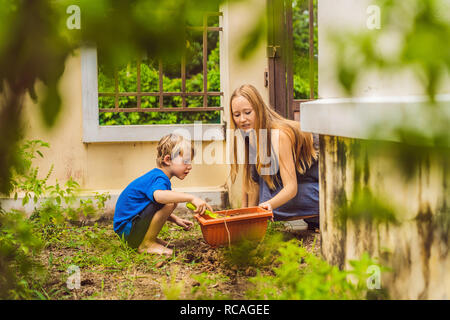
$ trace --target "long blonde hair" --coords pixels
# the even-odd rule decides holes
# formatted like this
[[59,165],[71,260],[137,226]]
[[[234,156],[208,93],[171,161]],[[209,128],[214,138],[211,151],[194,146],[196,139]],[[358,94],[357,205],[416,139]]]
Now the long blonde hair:
[[[286,134],[292,142],[292,150],[296,169],[301,175],[314,163],[312,162],[318,158],[313,143],[313,134],[307,133],[301,131],[299,122],[284,118],[266,105],[261,96],[255,87],[249,84],[245,84],[234,90],[230,99],[230,113],[232,120],[230,123],[231,129],[236,130],[236,125],[232,116],[232,102],[234,98],[241,97],[245,98],[251,105],[255,112],[256,117],[254,130],[258,133],[260,129],[267,129],[268,141],[267,150],[263,150],[270,153],[272,149],[270,140],[271,134],[271,130],[278,129]],[[245,145],[245,162],[243,166],[244,172],[244,188],[250,192],[254,191],[255,183],[252,179],[251,174],[251,168],[248,159],[249,150],[247,145]],[[231,170],[230,174],[232,182],[234,183],[239,170],[239,165],[237,162],[237,150],[236,135],[233,135],[232,144],[234,160],[231,164]],[[275,175],[262,175],[269,188],[275,189],[274,179]],[[260,174],[263,166],[260,160],[259,153],[257,153],[256,162],[256,171]],[[260,147],[259,134],[257,134],[256,145],[258,151]]]

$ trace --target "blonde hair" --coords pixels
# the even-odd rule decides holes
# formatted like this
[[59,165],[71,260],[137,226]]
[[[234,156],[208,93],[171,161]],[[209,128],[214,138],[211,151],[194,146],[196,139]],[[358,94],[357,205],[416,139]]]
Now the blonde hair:
[[165,165],[163,160],[167,154],[173,159],[177,157],[178,155],[183,156],[185,152],[190,151],[191,157],[192,159],[194,156],[194,149],[193,145],[191,141],[184,138],[183,136],[175,134],[169,134],[160,139],[157,148],[157,156],[156,163],[159,168]]
[[[263,154],[267,154],[267,151],[271,152],[271,130],[278,129],[286,134],[289,138],[292,144],[292,150],[296,169],[301,175],[310,167],[317,158],[316,151],[313,144],[313,134],[302,132],[300,128],[300,123],[295,121],[286,119],[267,106],[259,93],[255,87],[246,83],[233,91],[230,100],[230,113],[232,120],[230,123],[231,129],[237,129],[232,116],[232,103],[234,98],[241,97],[245,98],[251,105],[255,112],[256,117],[254,131],[258,133],[260,129],[266,129],[268,137],[268,144]],[[247,144],[245,147],[245,164],[243,165],[244,173],[244,188],[250,192],[254,191],[255,183],[251,177],[250,164],[248,160],[249,151]],[[240,167],[237,163],[236,136],[235,134],[233,140],[234,161],[231,165],[231,170],[230,174],[233,183],[235,180]],[[261,175],[271,190],[275,189],[274,179],[275,175]],[[256,158],[256,171],[260,174],[263,166],[260,161],[259,151]],[[260,148],[259,134],[256,135],[256,151]]]

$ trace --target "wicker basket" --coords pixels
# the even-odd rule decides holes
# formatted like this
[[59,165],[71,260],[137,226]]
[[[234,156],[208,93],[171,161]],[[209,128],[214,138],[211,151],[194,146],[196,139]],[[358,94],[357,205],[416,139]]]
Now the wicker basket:
[[220,215],[225,215],[226,217],[214,219],[206,215],[196,215],[194,216],[201,226],[202,233],[205,240],[208,244],[214,247],[231,244],[245,239],[250,240],[261,240],[265,235],[267,227],[267,220],[273,217],[273,213],[260,207],[249,207],[245,208],[219,211],[215,212]]

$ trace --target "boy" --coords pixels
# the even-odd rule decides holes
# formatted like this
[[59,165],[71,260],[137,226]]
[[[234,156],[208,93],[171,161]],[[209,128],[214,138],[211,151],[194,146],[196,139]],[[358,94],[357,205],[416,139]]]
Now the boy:
[[205,201],[190,194],[172,191],[170,179],[175,176],[183,181],[192,168],[190,156],[194,154],[192,144],[180,135],[168,134],[159,141],[157,148],[158,153],[156,162],[157,167],[131,182],[120,195],[116,204],[114,218],[114,230],[119,236],[123,235],[129,246],[136,248],[141,252],[171,255],[173,251],[167,247],[167,243],[157,237],[167,219],[188,231],[193,226],[193,222],[177,217],[172,213],[179,202],[192,202],[197,208],[194,213],[203,214],[206,209],[213,210]]

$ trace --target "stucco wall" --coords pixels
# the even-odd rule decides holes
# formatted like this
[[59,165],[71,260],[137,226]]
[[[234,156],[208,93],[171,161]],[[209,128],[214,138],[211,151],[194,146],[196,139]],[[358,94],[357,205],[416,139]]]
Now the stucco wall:
[[[448,299],[450,295],[450,257],[449,253],[450,241],[450,214],[448,206],[450,195],[448,184],[450,180],[449,161],[438,154],[427,154],[417,167],[411,169],[409,179],[400,168],[403,161],[392,157],[392,151],[399,146],[394,143],[387,143],[375,149],[368,147],[365,140],[360,140],[328,136],[321,136],[320,155],[320,173],[322,253],[328,261],[341,267],[348,266],[348,260],[357,259],[366,251],[371,257],[377,257],[382,265],[392,270],[382,272],[381,288],[388,290],[391,299]],[[396,222],[375,216],[380,212],[372,212],[372,220],[359,220],[349,217],[342,219],[342,207],[353,202],[356,188],[368,188],[374,198],[382,199],[383,203],[394,211]],[[374,205],[366,201],[367,210],[371,210]]]
[[[62,95],[62,111],[55,126],[49,130],[43,127],[38,111],[31,99],[27,98],[24,111],[25,117],[26,139],[40,139],[50,143],[51,149],[43,150],[44,158],[35,160],[42,174],[46,174],[52,163],[55,169],[48,183],[52,183],[58,180],[61,184],[72,176],[84,190],[121,190],[132,180],[155,166],[156,152],[156,142],[82,143],[83,129],[81,67],[80,52],[67,60],[65,72],[60,83],[60,91]],[[242,4],[238,3],[226,5],[221,9],[224,13],[222,20],[223,32],[221,36],[221,88],[224,93],[224,120],[229,123],[228,107],[230,94],[235,88],[244,83],[250,83],[256,86],[267,99],[267,90],[263,85],[263,76],[266,65],[265,44],[257,48],[249,60],[241,61],[238,54],[240,44],[257,19],[256,13],[265,13],[265,0],[256,0],[250,3]],[[230,166],[224,162],[223,164],[195,164],[189,176],[185,180],[172,179],[173,188],[183,190],[209,191],[230,189],[231,199],[240,199],[239,179],[235,185],[228,180]],[[209,145],[215,142],[203,142],[203,151]],[[225,155],[226,142],[220,143]],[[38,86],[38,91],[46,89]],[[234,206],[239,205],[233,201]],[[239,196],[234,196],[237,191]]]
[[[222,71],[226,78],[224,85],[225,114],[228,128],[231,120],[229,113],[229,98],[232,92],[238,87],[243,84],[249,83],[255,86],[261,94],[266,103],[270,102],[268,88],[264,88],[264,73],[267,67],[267,62],[266,49],[267,43],[264,39],[254,51],[249,58],[243,61],[239,57],[240,48],[246,36],[257,22],[261,14],[265,14],[266,10],[266,0],[252,0],[243,2],[229,3],[224,6],[224,15],[223,24],[225,29],[229,30],[228,34],[224,34],[224,53],[225,59],[220,61],[226,66],[226,72]],[[242,171],[241,169],[234,184],[228,178],[227,183],[231,208],[237,208],[241,206],[242,184]]]
[[[60,92],[62,93],[63,109],[55,126],[49,130],[43,127],[36,107],[31,100],[27,99],[24,112],[26,116],[25,122],[27,129],[27,139],[40,139],[50,143],[51,148],[47,150],[43,149],[45,157],[36,161],[43,174],[54,164],[54,171],[49,182],[59,181],[64,182],[71,176],[80,183],[81,187],[88,190],[107,189],[122,189],[133,179],[155,167],[156,151],[157,142],[127,143],[82,143],[82,136],[81,73],[80,59],[78,55],[69,59],[66,64],[66,69],[60,84]],[[202,164],[194,166],[189,176],[184,180],[173,179],[172,183],[174,188],[223,186],[228,173],[226,165],[211,165]],[[206,147],[210,142],[204,142],[202,146]]]
[[[402,171],[414,160],[401,162],[392,151],[399,149],[395,143],[385,144],[389,148],[375,149],[367,148],[366,141],[332,136],[321,135],[320,152],[320,199],[322,246],[322,253],[328,261],[341,267],[348,266],[349,260],[359,258],[363,252],[367,252],[373,257],[377,257],[384,266],[391,268],[391,272],[383,271],[381,287],[388,290],[391,299],[450,299],[450,258],[448,254],[450,227],[450,213],[448,207],[450,196],[448,185],[450,176],[448,159],[436,153],[424,156],[417,167],[411,167],[409,174]],[[319,46],[319,98],[342,98],[346,95],[339,84],[335,73],[332,41],[328,36],[329,30],[346,30],[357,31],[366,28],[367,8],[374,1],[364,0],[322,0],[318,2]],[[424,91],[410,71],[406,70],[395,74],[372,73],[365,76],[356,84],[355,97],[369,97],[421,95]],[[376,198],[381,197],[386,204],[392,207],[398,219],[398,224],[364,220],[360,221],[349,219],[341,220],[342,206],[351,204],[354,199],[355,183],[360,188],[364,187]],[[448,85],[444,83],[438,93],[448,93]],[[386,41],[387,48],[395,45],[395,37]],[[355,155],[355,146],[359,151]]]

